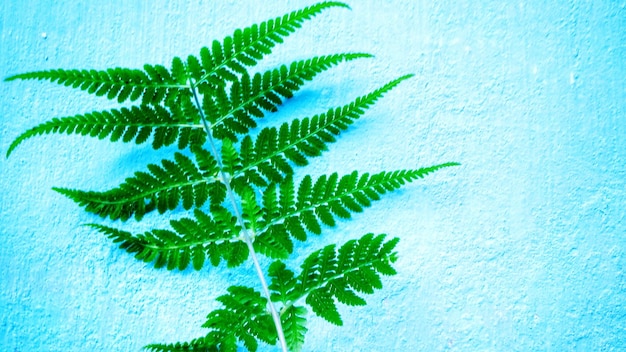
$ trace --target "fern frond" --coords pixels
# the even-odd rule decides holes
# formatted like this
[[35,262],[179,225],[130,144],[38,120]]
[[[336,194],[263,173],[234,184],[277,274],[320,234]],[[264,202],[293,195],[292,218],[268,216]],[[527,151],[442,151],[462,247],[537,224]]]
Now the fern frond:
[[[380,276],[396,274],[391,264],[397,260],[397,254],[393,251],[398,241],[397,237],[384,243],[385,235],[374,236],[370,233],[357,240],[349,241],[336,251],[335,245],[330,245],[309,255],[301,266],[301,273],[296,277],[280,260],[272,263],[269,270],[271,280],[272,301],[284,303],[280,315],[289,350],[299,351],[304,342],[307,309],[295,304],[303,298],[313,311],[317,315],[336,325],[343,325],[337,309],[336,302],[352,305],[362,305],[363,299],[356,293],[370,293],[382,287]],[[239,341],[250,351],[257,351],[259,340],[274,346],[277,339],[275,328],[271,317],[266,308],[266,299],[258,292],[246,286],[231,286],[228,290],[228,294],[220,296],[217,300],[223,304],[223,308],[212,311],[203,327],[212,329],[206,337],[183,344],[155,344],[147,346],[155,351],[175,351],[177,347],[185,351],[195,351],[197,347],[214,348],[219,351],[235,349]],[[206,346],[205,341],[211,341],[211,346]]]
[[149,104],[156,105],[165,100],[174,101],[181,95],[190,95],[190,88],[185,79],[180,73],[180,66],[183,61],[179,58],[173,58],[173,73],[161,65],[145,65],[143,71],[138,69],[116,68],[105,70],[71,70],[59,69],[29,72],[11,76],[5,79],[6,81],[21,80],[44,80],[85,91],[96,96],[104,96],[111,100],[116,99],[120,103],[130,100],[135,101],[141,98],[142,105]]
[[253,234],[256,230],[259,222],[262,218],[262,211],[256,199],[256,195],[254,191],[251,187],[245,187],[241,193],[241,199],[242,215],[246,228],[252,230]]
[[300,352],[304,343],[305,335],[308,330],[306,326],[307,320],[306,322],[307,309],[304,307],[292,305],[281,313],[281,321],[289,351],[294,352]]
[[250,288],[243,286],[231,286],[228,290],[228,294],[218,297],[217,300],[223,304],[224,308],[215,310],[208,315],[207,322],[202,326],[213,330],[209,335],[218,336],[225,341],[241,341],[249,351],[256,351],[258,347],[258,339],[272,345],[276,343],[276,331],[271,317],[266,308],[267,301],[260,293]]
[[[148,344],[144,349],[151,351],[205,351],[235,352],[244,347],[249,351],[256,351],[261,343],[272,345],[280,344],[282,350],[300,351],[304,343],[309,310],[332,324],[344,324],[337,305],[361,306],[366,304],[364,297],[383,287],[383,276],[395,275],[397,237],[387,241],[384,235],[369,234],[341,245],[332,244],[315,251],[302,262],[298,274],[282,262],[294,252],[294,240],[305,241],[309,233],[321,234],[323,226],[333,226],[370,206],[384,195],[437,170],[459,164],[447,163],[419,169],[341,175],[334,173],[315,178],[306,174],[299,184],[294,183],[294,169],[308,164],[311,158],[319,156],[345,131],[382,97],[412,75],[402,76],[347,104],[312,116],[261,129],[254,138],[248,133],[268,114],[275,111],[307,82],[340,63],[372,56],[364,53],[346,53],[314,57],[256,73],[250,69],[306,22],[330,7],[350,7],[339,1],[324,1],[236,31],[221,41],[215,40],[201,49],[198,56],[174,57],[170,67],[145,64],[142,69],[71,70],[61,69],[30,72],[9,76],[6,80],[42,80],[66,86],[122,103],[138,102],[133,106],[56,118],[35,126],[18,136],[8,148],[7,157],[22,143],[32,137],[54,133],[79,135],[138,144],[150,142],[155,149],[176,144],[180,150],[170,159],[164,159],[127,178],[115,188],[100,192],[61,188],[53,188],[90,212],[112,220],[142,219],[147,213],[185,209],[189,215],[169,220],[169,228],[153,228],[138,234],[99,224],[87,224],[137,259],[157,268],[182,271],[192,267],[196,270],[225,263],[228,268],[239,266],[250,258],[265,296],[251,287],[233,286],[216,299],[223,305],[208,315],[203,327],[210,330],[205,336],[186,342]],[[267,270],[270,281],[268,286],[257,252],[273,259]],[[202,149],[206,141],[211,151]]]
[[291,252],[292,254],[294,246],[289,234],[282,226],[272,226],[256,237],[254,241],[254,245],[255,251],[273,259],[286,259]]
[[371,175],[367,173],[360,175],[356,172],[340,177],[336,173],[320,176],[314,183],[310,176],[305,176],[301,182],[296,192],[291,176],[287,176],[279,185],[273,183],[264,190],[263,215],[262,227],[257,230],[261,237],[267,230],[273,233],[284,232],[299,240],[306,240],[306,230],[315,234],[321,234],[321,225],[335,226],[337,217],[346,219],[351,217],[352,213],[361,212],[374,201],[379,200],[381,195],[399,188],[406,183],[414,181],[443,168],[459,165],[458,163],[446,163],[413,170],[402,170],[390,172],[382,172]]
[[335,142],[337,136],[362,115],[383,96],[400,83],[414,75],[405,75],[390,82],[369,94],[358,98],[352,102],[340,108],[331,109],[324,113],[300,120],[293,120],[290,124],[284,123],[278,129],[274,127],[262,129],[254,142],[251,137],[247,136],[242,140],[241,145],[242,162],[241,169],[235,176],[243,175],[248,182],[261,186],[266,186],[267,182],[279,182],[283,175],[294,173],[290,163],[297,166],[304,166],[308,164],[307,158],[319,156],[322,152],[327,150],[327,144]]
[[297,282],[293,271],[289,270],[283,262],[279,261],[275,261],[269,266],[268,275],[271,279],[271,283],[268,288],[273,292],[271,296],[272,301],[276,302],[280,302],[286,305],[291,301],[295,299],[294,292]]
[[248,287],[242,286],[230,286],[227,294],[220,296],[216,299],[222,304],[223,308],[215,310],[208,315],[207,320],[203,327],[212,329],[205,337],[199,338],[186,343],[162,344],[153,344],[143,347],[151,351],[167,352],[172,351],[228,351],[237,352],[238,342],[243,343],[247,350],[253,352],[257,350],[259,341],[272,345],[276,344],[277,336],[271,317],[266,310],[267,301],[260,293]]
[[310,81],[318,74],[342,62],[371,57],[371,54],[355,53],[347,53],[316,57],[305,60],[293,62],[289,66],[283,65],[279,68],[256,74],[251,78],[246,71],[230,86],[230,94],[226,93],[226,87],[218,87],[206,92],[203,103],[205,114],[213,126],[213,134],[215,138],[222,139],[228,138],[234,141],[237,134],[247,133],[249,129],[257,126],[255,120],[265,116],[265,111],[275,112],[284,99],[292,97],[295,92],[299,90],[305,81]]
[[285,15],[259,23],[243,29],[237,29],[232,36],[225,37],[222,42],[214,40],[210,49],[206,47],[200,50],[200,60],[192,56],[188,60],[189,70],[197,86],[207,83],[218,86],[224,85],[224,81],[237,81],[237,73],[246,72],[245,66],[253,66],[265,56],[271,53],[273,47],[277,44],[282,43],[283,39],[300,28],[303,22],[317,15],[327,8],[338,7],[350,8],[345,4],[340,2],[328,1],[312,5]]
[[[184,270],[191,264],[196,271],[203,268],[207,260],[214,266],[218,265],[223,258],[229,267],[239,266],[247,257],[247,246],[237,239],[240,230],[236,223],[236,219],[231,216],[227,223],[215,218],[195,208],[194,213],[194,219],[186,218],[169,221],[173,230],[154,229],[138,235],[103,225],[91,224],[85,225],[95,229],[104,234],[115,243],[119,243],[120,248],[134,255],[136,259],[153,264],[156,269],[165,267],[169,270]],[[241,253],[245,253],[243,260],[241,258]]]
[[104,139],[108,137],[112,142],[121,141],[126,143],[134,140],[136,144],[146,143],[152,136],[152,145],[155,150],[177,142],[180,150],[192,145],[201,145],[205,143],[206,136],[202,126],[199,122],[199,117],[193,108],[173,108],[169,110],[160,106],[151,107],[147,105],[129,107],[107,111],[95,112],[69,117],[55,118],[34,127],[23,133],[14,140],[8,149],[6,154],[7,158],[18,145],[27,139],[39,135],[54,133],[76,134]]
[[189,342],[179,342],[168,344],[161,344],[157,343],[144,346],[144,349],[151,352],[218,352],[225,351],[225,349],[220,349],[219,339],[218,339],[213,335],[197,338]]
[[134,177],[129,177],[118,187],[104,192],[86,191],[56,187],[52,189],[73,200],[88,211],[103,217],[109,217],[113,220],[121,219],[123,222],[133,216],[139,220],[147,213],[156,209],[160,213],[175,209],[181,202],[184,209],[190,209],[194,206],[200,207],[210,198],[215,205],[222,202],[225,194],[224,185],[215,178],[218,170],[216,162],[207,151],[194,147],[194,153],[199,161],[197,165],[188,157],[180,153],[175,153],[175,160],[162,160],[162,166],[151,164],[147,165],[149,172],[136,172]]
[[[354,306],[366,303],[357,293],[370,294],[376,289],[382,288],[381,275],[394,275],[397,271],[390,265],[396,261],[398,255],[393,251],[398,241],[397,237],[384,243],[385,235],[374,235],[370,233],[357,240],[348,241],[337,250],[335,245],[330,245],[316,251],[307,257],[301,266],[301,273],[294,279],[288,270],[284,268],[282,263],[272,265],[275,271],[280,267],[281,275],[271,275],[272,281],[271,287],[276,297],[289,297],[290,300],[283,309],[285,313],[297,301],[304,298],[315,314],[336,325],[342,325],[342,321],[337,309],[336,302]],[[281,288],[277,293],[276,288]]]
[[241,166],[241,162],[239,153],[232,142],[229,140],[225,140],[222,144],[221,152],[223,168],[223,171],[229,174],[229,175],[233,175]]

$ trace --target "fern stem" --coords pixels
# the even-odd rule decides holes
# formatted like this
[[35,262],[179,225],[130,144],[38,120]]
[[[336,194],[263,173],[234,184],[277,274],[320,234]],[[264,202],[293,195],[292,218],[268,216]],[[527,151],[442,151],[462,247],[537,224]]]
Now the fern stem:
[[214,155],[219,167],[221,176],[224,182],[230,202],[238,222],[241,227],[241,233],[246,244],[249,250],[250,256],[254,265],[256,273],[261,283],[263,291],[268,303],[268,307],[272,316],[277,332],[280,345],[283,352],[288,352],[286,341],[279,313],[271,300],[271,296],[268,285],[253,245],[251,237],[245,225],[242,214],[239,210],[233,191],[230,185],[230,179],[224,171],[222,160],[218,151],[213,137],[211,133],[211,127],[205,116],[196,91],[194,82],[190,78],[190,83],[195,103],[200,115],[201,120],[204,126],[210,146],[211,150]]

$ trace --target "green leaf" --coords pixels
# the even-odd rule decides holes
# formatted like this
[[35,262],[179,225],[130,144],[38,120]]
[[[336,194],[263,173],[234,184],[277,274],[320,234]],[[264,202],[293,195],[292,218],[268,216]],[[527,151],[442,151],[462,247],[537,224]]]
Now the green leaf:
[[239,154],[230,140],[224,140],[222,146],[222,152],[221,152],[223,167],[224,172],[229,173],[227,174],[233,175],[236,171],[240,169],[241,165],[240,158]]
[[251,78],[246,71],[238,78],[233,78],[230,94],[226,94],[226,85],[221,85],[210,91],[214,94],[205,94],[204,109],[205,113],[213,124],[212,128],[214,137],[221,139],[228,138],[234,141],[237,134],[247,133],[249,129],[258,126],[254,120],[265,116],[265,111],[274,112],[282,104],[284,99],[291,98],[301,87],[306,81],[310,81],[318,74],[342,62],[371,57],[369,54],[357,53],[347,53],[316,57],[306,60],[293,62],[288,68],[285,64],[279,68],[256,74]]
[[[195,270],[199,270],[203,267],[207,257],[214,266],[219,265],[219,258],[222,257],[234,265],[243,262],[239,257],[231,259],[233,252],[241,256],[239,247],[243,244],[234,240],[238,233],[236,224],[231,223],[227,224],[217,221],[207,214],[196,208],[194,212],[195,218],[183,218],[176,220],[171,220],[170,224],[173,230],[154,229],[138,235],[103,225],[93,224],[87,225],[104,234],[121,248],[134,255],[136,259],[149,263],[153,263],[156,268],[165,267],[169,270],[177,269],[183,271],[192,263]],[[212,257],[218,257],[216,262]]]
[[338,326],[342,326],[343,322],[341,318],[331,294],[326,292],[322,290],[315,290],[310,292],[306,299],[306,303],[310,306],[315,314],[323,318],[329,322]]
[[[337,309],[335,300],[351,306],[360,306],[366,303],[356,292],[371,294],[376,289],[383,288],[380,276],[389,273],[378,271],[382,263],[389,265],[395,261],[396,254],[392,251],[398,240],[396,239],[383,243],[385,235],[374,235],[370,233],[357,240],[349,241],[337,250],[335,245],[329,245],[320,250],[316,251],[306,258],[301,267],[302,271],[296,278],[296,283],[289,281],[284,281],[279,285],[283,291],[294,290],[292,301],[296,301],[302,297],[306,297],[306,302],[312,309],[315,314],[336,325],[342,325],[342,321]],[[284,272],[286,268],[280,268],[280,264],[274,264]],[[289,282],[290,287],[286,287],[285,282]]]
[[247,147],[245,156],[242,160],[242,167],[239,173],[244,173],[257,168],[264,177],[272,182],[278,182],[282,176],[293,172],[288,162],[298,166],[304,166],[308,164],[308,158],[319,156],[328,149],[327,145],[336,141],[336,137],[364,114],[366,110],[375,104],[378,100],[404,80],[413,76],[405,75],[390,82],[371,93],[358,98],[351,103],[340,108],[330,109],[324,113],[283,124],[279,128],[271,127],[262,129],[258,135],[256,141],[247,141],[248,146],[254,144],[254,149]]
[[152,137],[152,145],[155,150],[165,146],[169,146],[178,140],[178,148],[183,149],[190,145],[202,145],[206,138],[197,114],[189,114],[187,109],[174,108],[168,109],[158,106],[151,107],[143,105],[128,108],[114,109],[107,111],[94,112],[70,117],[55,118],[34,127],[23,133],[14,140],[8,149],[6,154],[7,158],[19,144],[27,139],[39,135],[54,133],[76,134],[104,139],[108,137],[111,142],[122,141],[126,143],[134,140],[138,144],[144,143]]
[[294,274],[291,270],[287,269],[285,264],[280,261],[275,261],[270,266],[268,270],[268,275],[272,280],[269,289],[273,291],[272,298],[273,301],[279,301],[284,304],[291,300],[293,295],[296,282]]
[[[321,234],[321,224],[332,227],[336,225],[336,217],[346,219],[350,218],[352,213],[362,212],[364,208],[371,206],[372,201],[379,200],[381,195],[397,189],[405,184],[422,178],[429,174],[444,168],[459,165],[458,163],[445,163],[428,167],[411,170],[401,170],[390,172],[385,171],[372,175],[365,173],[360,176],[356,172],[340,177],[336,173],[320,176],[314,183],[309,175],[304,177],[296,193],[290,176],[278,184],[271,184],[263,192],[266,198],[262,210],[265,227],[259,229],[257,233],[262,233],[271,227],[279,225],[284,227],[286,232],[299,239],[306,239],[305,229],[316,234]],[[277,205],[276,198],[278,193],[280,199]]]
[[[301,351],[307,330],[305,302],[316,315],[335,325],[344,324],[336,303],[352,306],[366,305],[364,294],[370,294],[383,287],[383,276],[395,275],[397,237],[385,242],[385,235],[368,234],[339,246],[332,244],[313,252],[301,263],[299,274],[288,268],[285,262],[294,251],[294,239],[305,241],[309,232],[321,235],[322,225],[333,226],[370,206],[383,195],[432,172],[459,164],[447,163],[425,168],[372,174],[355,172],[342,176],[336,173],[316,177],[304,174],[298,186],[294,181],[295,168],[307,165],[311,158],[322,155],[333,142],[384,95],[412,75],[402,76],[344,106],[332,108],[319,114],[255,130],[268,112],[274,112],[315,76],[343,62],[372,56],[364,53],[348,53],[314,57],[258,72],[250,70],[305,22],[330,7],[349,7],[342,2],[326,1],[242,29],[201,49],[198,56],[174,57],[170,67],[145,64],[142,69],[111,68],[106,70],[55,70],[31,72],[11,76],[6,80],[33,79],[50,81],[123,103],[136,101],[138,105],[51,119],[20,134],[8,148],[7,157],[24,141],[35,136],[54,133],[72,134],[137,144],[151,142],[153,149],[176,145],[182,151],[129,177],[117,187],[103,192],[58,188],[53,189],[73,200],[90,212],[113,220],[142,219],[144,215],[155,210],[161,214],[181,207],[193,216],[171,218],[169,228],[155,228],[138,234],[99,224],[87,225],[101,233],[139,260],[169,270],[201,269],[209,264],[217,266],[224,262],[227,268],[239,266],[247,260],[252,251],[276,260],[268,268],[269,286],[263,284],[268,299],[252,287],[230,286],[227,294],[217,297],[222,307],[211,312],[203,326],[209,330],[205,336],[186,342],[151,344],[144,348],[151,351],[256,351],[262,343],[276,346],[278,335],[270,311],[278,311],[289,351]],[[213,152],[202,149],[206,141]]]
[[210,49],[204,48],[200,51],[202,70],[201,75],[195,76],[196,86],[206,83],[221,84],[224,80],[233,81],[237,78],[235,72],[242,71],[243,66],[253,66],[266,55],[270,54],[273,47],[299,28],[303,22],[312,18],[326,9],[333,7],[340,7],[349,8],[345,3],[329,1],[315,4],[279,17],[262,22],[240,30],[236,30],[234,34],[225,38],[222,42],[214,41]]
[[305,338],[306,333],[308,330],[306,326],[306,318],[307,311],[305,307],[295,306],[291,306],[286,310],[285,310],[281,317],[281,321],[289,351],[293,352],[297,352],[301,351]]
[[260,207],[257,202],[255,193],[253,189],[249,187],[245,187],[242,192],[241,198],[242,210],[242,217],[246,224],[246,227],[254,232],[258,226],[258,222],[261,220],[262,212]]
[[188,95],[190,86],[185,83],[178,83],[163,66],[144,65],[144,70],[121,68],[114,68],[100,71],[94,70],[59,69],[29,72],[13,75],[5,79],[6,81],[21,80],[45,80],[62,85],[79,89],[98,96],[104,96],[111,100],[115,99],[120,103],[130,100],[135,101],[142,97],[142,104],[149,104],[156,105],[167,99],[172,100],[176,99],[183,95]]
[[271,317],[267,312],[265,308],[267,302],[263,296],[258,292],[248,287],[242,286],[231,286],[228,290],[228,294],[220,296],[216,299],[225,307],[220,309],[215,310],[209,314],[206,321],[202,326],[213,330],[206,336],[218,336],[222,343],[228,341],[228,345],[236,346],[236,341],[241,341],[249,351],[255,351],[258,347],[258,340],[271,344],[275,344],[277,339],[276,334]]
[[66,196],[85,208],[85,210],[104,217],[108,217],[114,220],[120,219],[124,221],[133,216],[139,221],[146,213],[156,210],[160,213],[174,209],[182,202],[185,209],[189,209],[193,206],[200,207],[207,201],[207,196],[220,182],[215,180],[217,169],[215,162],[206,162],[210,158],[209,153],[200,149],[195,149],[196,155],[202,154],[201,158],[205,161],[203,166],[210,166],[210,169],[203,169],[198,166],[188,157],[180,153],[175,153],[175,161],[164,159],[161,166],[154,164],[148,164],[148,172],[136,172],[134,176],[128,178],[118,187],[104,192],[84,191],[65,188],[52,188],[56,191]]

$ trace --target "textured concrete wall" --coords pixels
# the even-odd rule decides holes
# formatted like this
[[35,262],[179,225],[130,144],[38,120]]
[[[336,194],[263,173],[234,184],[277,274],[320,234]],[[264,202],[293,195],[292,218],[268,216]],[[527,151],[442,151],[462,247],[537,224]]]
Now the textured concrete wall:
[[[267,66],[315,55],[345,51],[366,51],[377,58],[345,64],[319,77],[275,121],[303,115],[344,103],[408,72],[417,74],[382,100],[322,158],[315,160],[306,172],[396,169],[458,160],[464,166],[443,171],[385,198],[363,214],[296,251],[302,255],[333,240],[341,242],[370,231],[400,236],[399,275],[385,280],[385,289],[368,298],[368,307],[341,309],[346,325],[341,329],[311,317],[305,351],[620,351],[626,346],[626,219],[626,122],[626,3],[622,1],[473,1],[351,0],[352,11],[332,9],[306,25],[267,60]],[[161,157],[149,148],[112,144],[84,138],[53,135],[30,140],[19,147],[10,159],[0,161],[0,351],[136,351],[149,342],[188,340],[204,333],[200,326],[229,282],[255,284],[248,263],[235,272],[216,269],[175,273],[150,269],[80,224],[99,221],[50,189],[54,186],[104,190]],[[313,1],[273,1],[272,8],[257,1],[79,1],[0,1],[0,76],[31,70],[66,68],[140,67],[145,63],[169,63],[172,56],[185,56],[241,27],[308,5]],[[112,107],[109,102],[44,82],[0,83],[0,151],[4,154],[12,140],[24,130],[48,119]],[[142,226],[158,225],[164,220],[150,216]]]

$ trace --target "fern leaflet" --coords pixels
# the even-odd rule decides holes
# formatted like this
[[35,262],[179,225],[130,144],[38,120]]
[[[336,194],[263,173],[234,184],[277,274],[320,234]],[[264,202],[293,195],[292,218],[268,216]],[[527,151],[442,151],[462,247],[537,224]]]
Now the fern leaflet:
[[277,44],[282,43],[283,39],[298,29],[304,21],[308,20],[325,10],[332,7],[339,7],[350,8],[345,3],[328,1],[312,5],[277,18],[268,20],[234,32],[232,36],[225,37],[222,42],[214,40],[210,49],[206,47],[200,50],[200,60],[193,56],[188,58],[188,65],[191,76],[195,81],[194,86],[200,86],[205,83],[219,86],[224,85],[224,81],[235,81],[237,77],[236,73],[246,72],[245,66],[253,66],[265,56],[271,53],[273,47]]
[[[215,335],[205,337],[197,338],[189,342],[178,342],[170,344],[159,344],[157,343],[144,346],[144,349],[151,352],[215,352],[229,351],[222,343],[221,350],[219,340]],[[236,352],[236,346],[234,350],[231,347],[230,351]]]
[[250,288],[242,286],[231,286],[228,290],[229,294],[223,295],[216,299],[223,304],[225,308],[215,310],[208,315],[207,322],[202,326],[213,330],[205,338],[219,341],[220,347],[219,351],[226,350],[236,350],[238,340],[242,342],[250,352],[257,351],[258,345],[258,339],[272,345],[276,343],[276,332],[273,325],[271,317],[266,310],[266,300],[260,293]]
[[[399,188],[408,182],[412,182],[440,169],[447,167],[458,165],[457,163],[446,163],[438,165],[412,170],[402,170],[391,172],[383,172],[371,175],[367,173],[359,176],[356,171],[340,178],[337,173],[321,176],[314,183],[310,176],[306,175],[301,182],[296,193],[292,178],[288,177],[278,185],[273,183],[263,191],[264,196],[262,209],[263,219],[258,222],[258,236],[255,244],[260,252],[273,258],[284,258],[290,253],[293,246],[290,236],[301,241],[306,240],[306,231],[321,235],[322,229],[321,225],[335,226],[337,217],[346,219],[351,217],[351,213],[361,212],[374,201],[379,200],[381,195]],[[265,239],[271,237],[271,241]]]
[[184,78],[173,74],[181,71],[177,68],[182,64],[181,58],[174,57],[172,74],[168,69],[161,65],[145,65],[143,71],[138,69],[116,68],[105,70],[72,70],[58,69],[43,71],[38,71],[19,74],[8,77],[5,81],[20,80],[45,80],[85,91],[98,96],[105,96],[108,100],[116,99],[120,104],[126,100],[135,101],[142,97],[141,104],[158,104],[165,100],[175,101],[182,95],[189,95],[189,87]]
[[56,187],[52,189],[73,200],[88,211],[103,217],[109,217],[113,220],[121,219],[123,222],[133,216],[139,221],[146,213],[156,210],[160,213],[175,209],[182,201],[183,209],[202,206],[211,197],[213,204],[219,204],[224,199],[225,191],[223,184],[215,178],[218,170],[216,162],[208,152],[198,148],[194,148],[198,166],[188,157],[180,153],[175,153],[175,160],[162,160],[162,166],[151,164],[147,165],[149,172],[136,172],[134,177],[129,177],[118,187],[104,192],[86,191]]
[[284,123],[278,129],[273,127],[262,129],[255,141],[248,135],[241,141],[241,153],[242,157],[240,171],[236,173],[234,177],[243,177],[245,183],[252,183],[258,186],[266,186],[268,182],[279,182],[284,175],[294,173],[290,163],[297,166],[304,166],[308,164],[307,158],[319,156],[323,151],[327,150],[326,144],[334,142],[337,136],[357,119],[380,98],[404,80],[413,76],[406,75],[388,83],[370,94],[360,97],[351,103],[339,108],[331,109],[324,113],[300,120],[293,120],[290,124]]
[[178,148],[183,149],[191,145],[202,145],[207,138],[199,121],[199,117],[192,107],[185,104],[183,108],[177,108],[167,109],[158,105],[153,107],[146,105],[96,112],[71,117],[55,118],[32,128],[23,133],[14,140],[7,151],[7,158],[15,148],[25,140],[37,135],[56,133],[77,134],[103,139],[108,137],[112,142],[120,141],[129,142],[133,140],[138,144],[144,143],[152,137],[152,148],[157,149],[178,142]]
[[247,133],[249,129],[257,126],[255,119],[265,117],[264,111],[275,112],[285,98],[290,98],[306,81],[310,81],[318,74],[344,61],[349,61],[361,58],[372,57],[368,54],[354,53],[315,57],[311,59],[294,62],[287,66],[283,65],[279,68],[255,74],[251,77],[246,71],[230,85],[230,94],[227,94],[225,86],[219,86],[206,90],[200,88],[200,92],[204,94],[203,107],[205,114],[213,126],[213,134],[215,138],[220,139],[228,138],[237,141],[237,134]]
[[104,234],[115,243],[119,243],[119,247],[134,255],[136,259],[149,263],[153,263],[156,269],[165,267],[169,270],[185,270],[191,263],[196,271],[202,269],[208,259],[211,265],[218,266],[223,258],[229,267],[235,267],[244,262],[248,255],[247,247],[240,241],[236,237],[240,229],[236,223],[236,219],[227,209],[219,207],[213,207],[212,211],[214,216],[209,215],[198,209],[194,209],[194,219],[186,218],[169,221],[173,230],[153,229],[142,234],[136,235],[110,227],[96,224],[87,224],[91,227]]
[[390,265],[397,260],[397,255],[393,250],[398,242],[397,237],[384,243],[385,235],[374,235],[370,233],[357,240],[351,240],[346,243],[336,250],[335,245],[330,245],[311,254],[304,262],[301,267],[302,271],[296,279],[296,284],[288,295],[294,298],[286,307],[305,297],[307,303],[315,314],[336,325],[343,324],[336,307],[336,301],[349,305],[364,305],[364,301],[357,293],[371,294],[375,289],[382,289],[381,275],[395,275],[397,271]]
[[306,321],[307,310],[305,307],[292,305],[281,312],[282,324],[285,334],[287,344],[289,351],[296,352],[300,351],[304,343],[306,333],[308,330],[306,326],[307,320]]

